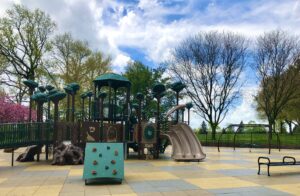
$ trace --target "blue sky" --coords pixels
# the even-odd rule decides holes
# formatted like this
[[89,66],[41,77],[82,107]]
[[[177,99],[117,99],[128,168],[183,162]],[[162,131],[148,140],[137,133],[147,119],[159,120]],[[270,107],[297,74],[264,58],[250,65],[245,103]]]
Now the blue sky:
[[[104,53],[111,56],[114,69],[117,72],[122,72],[128,61],[135,60],[139,60],[151,67],[154,67],[170,58],[171,51],[180,41],[188,36],[193,35],[201,31],[217,30],[218,31],[230,31],[242,34],[249,39],[250,47],[252,49],[255,38],[264,32],[279,28],[288,31],[292,34],[300,34],[300,2],[295,0],[177,0],[96,0],[4,0],[0,0],[0,15],[14,3],[21,3],[32,9],[39,8],[49,14],[57,24],[57,33],[70,32],[77,38],[88,41],[91,47]],[[242,79],[246,81],[242,91],[242,97],[237,106],[231,110],[227,117],[222,124],[224,126],[229,123],[237,123],[243,120],[247,122],[251,120],[259,121],[253,107],[253,97],[258,87],[253,71],[248,68],[242,75]],[[200,126],[201,119],[197,116],[193,114],[192,127]]]

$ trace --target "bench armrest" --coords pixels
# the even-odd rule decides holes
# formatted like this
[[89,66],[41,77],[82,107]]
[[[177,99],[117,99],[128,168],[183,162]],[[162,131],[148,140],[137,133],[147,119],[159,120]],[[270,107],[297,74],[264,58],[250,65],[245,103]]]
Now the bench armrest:
[[284,156],[283,159],[283,163],[287,163],[286,160],[287,159],[292,159],[293,160],[293,164],[297,163],[296,162],[296,159],[294,157],[288,156]]
[[270,160],[268,157],[259,157],[258,160],[258,164],[263,163],[265,163],[260,161],[261,159],[266,160],[267,160],[267,164],[269,165],[271,161]]

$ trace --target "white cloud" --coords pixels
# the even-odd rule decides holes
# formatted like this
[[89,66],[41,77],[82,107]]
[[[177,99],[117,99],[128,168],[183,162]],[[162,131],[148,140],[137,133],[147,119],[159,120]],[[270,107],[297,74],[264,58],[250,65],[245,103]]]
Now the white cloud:
[[123,72],[125,67],[128,63],[129,61],[130,63],[131,59],[130,57],[123,54],[118,54],[115,58],[112,63],[113,69],[114,72],[119,73]]
[[[87,40],[94,49],[98,49],[111,56],[113,61],[114,70],[119,72],[123,70],[129,60],[135,60],[125,51],[121,51],[121,47],[131,47],[139,50],[141,54],[145,54],[145,58],[155,64],[162,62],[168,59],[171,51],[183,38],[201,31],[213,30],[238,32],[252,38],[268,30],[279,28],[295,33],[300,33],[300,5],[299,1],[289,0],[282,1],[278,0],[270,1],[261,0],[253,1],[241,1],[233,3],[229,1],[212,1],[208,4],[200,3],[198,0],[185,0],[172,1],[179,4],[175,6],[166,6],[166,1],[152,0],[141,0],[136,4],[133,2],[120,2],[108,0],[92,0],[88,1],[82,0],[55,0],[47,1],[25,0],[19,0],[14,2],[20,2],[32,9],[39,8],[49,14],[57,24],[59,32],[71,32],[75,38]],[[243,100],[240,106],[231,111],[224,123],[240,121],[241,117],[250,119],[256,118],[251,103],[253,103],[249,97],[249,92],[255,90],[256,86],[252,86],[243,92]],[[12,0],[1,0],[0,5],[0,16],[3,15],[4,11],[12,5]],[[192,125],[199,126],[202,120],[192,114]],[[168,20],[168,15],[183,15],[175,20]],[[203,4],[202,9],[198,6]]]

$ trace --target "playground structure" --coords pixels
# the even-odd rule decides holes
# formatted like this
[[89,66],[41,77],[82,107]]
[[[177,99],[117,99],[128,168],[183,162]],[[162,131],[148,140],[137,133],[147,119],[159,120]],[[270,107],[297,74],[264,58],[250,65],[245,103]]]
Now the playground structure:
[[[112,73],[109,73],[98,76],[94,81],[94,88],[93,92],[90,91],[80,94],[81,104],[81,114],[80,118],[76,118],[75,109],[75,96],[81,87],[76,83],[71,83],[65,86],[63,92],[50,85],[45,87],[39,86],[36,82],[28,80],[24,82],[29,88],[30,100],[30,107],[35,100],[37,108],[37,122],[32,122],[31,115],[30,116],[29,122],[17,124],[0,124],[0,148],[9,148],[26,147],[34,145],[39,145],[38,150],[32,151],[28,150],[23,156],[29,156],[31,161],[36,154],[39,160],[40,149],[45,146],[47,160],[49,155],[49,145],[56,147],[65,141],[70,141],[72,145],[77,146],[84,149],[87,143],[92,142],[105,143],[109,142],[118,143],[123,143],[125,160],[128,155],[128,148],[130,147],[137,151],[139,159],[158,159],[159,155],[168,144],[173,144],[173,150],[172,156],[174,160],[187,161],[199,161],[205,158],[201,145],[190,127],[183,123],[185,118],[179,119],[179,111],[183,112],[185,107],[189,111],[192,106],[191,104],[173,108],[172,112],[166,116],[170,119],[171,113],[176,112],[175,120],[166,121],[161,117],[160,110],[160,102],[166,90],[165,86],[161,84],[156,84],[152,90],[154,99],[157,99],[157,109],[155,123],[151,123],[142,118],[142,103],[144,98],[144,94],[138,93],[135,98],[138,104],[132,104],[131,100],[130,91],[131,84],[128,79],[120,75]],[[59,113],[59,102],[67,97],[67,107],[64,119]],[[179,103],[179,93],[185,86],[180,82],[175,82],[171,88],[176,92],[177,104]],[[137,122],[131,122],[133,108],[135,107]],[[48,103],[47,108],[47,115],[43,114],[44,103]],[[53,118],[51,118],[51,101],[54,105],[53,112]],[[84,102],[88,97],[88,107],[86,110]],[[13,151],[12,149],[12,166],[13,164]],[[188,125],[190,116],[188,113]]]

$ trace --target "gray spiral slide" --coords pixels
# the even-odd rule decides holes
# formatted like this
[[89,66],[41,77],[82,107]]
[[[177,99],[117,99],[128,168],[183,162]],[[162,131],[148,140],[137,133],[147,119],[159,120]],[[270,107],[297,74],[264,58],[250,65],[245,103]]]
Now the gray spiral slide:
[[179,123],[175,125],[170,126],[170,131],[163,135],[169,139],[172,145],[172,158],[177,161],[200,161],[206,158],[206,154],[204,154],[203,149],[200,142],[191,128],[191,127],[184,123]]

